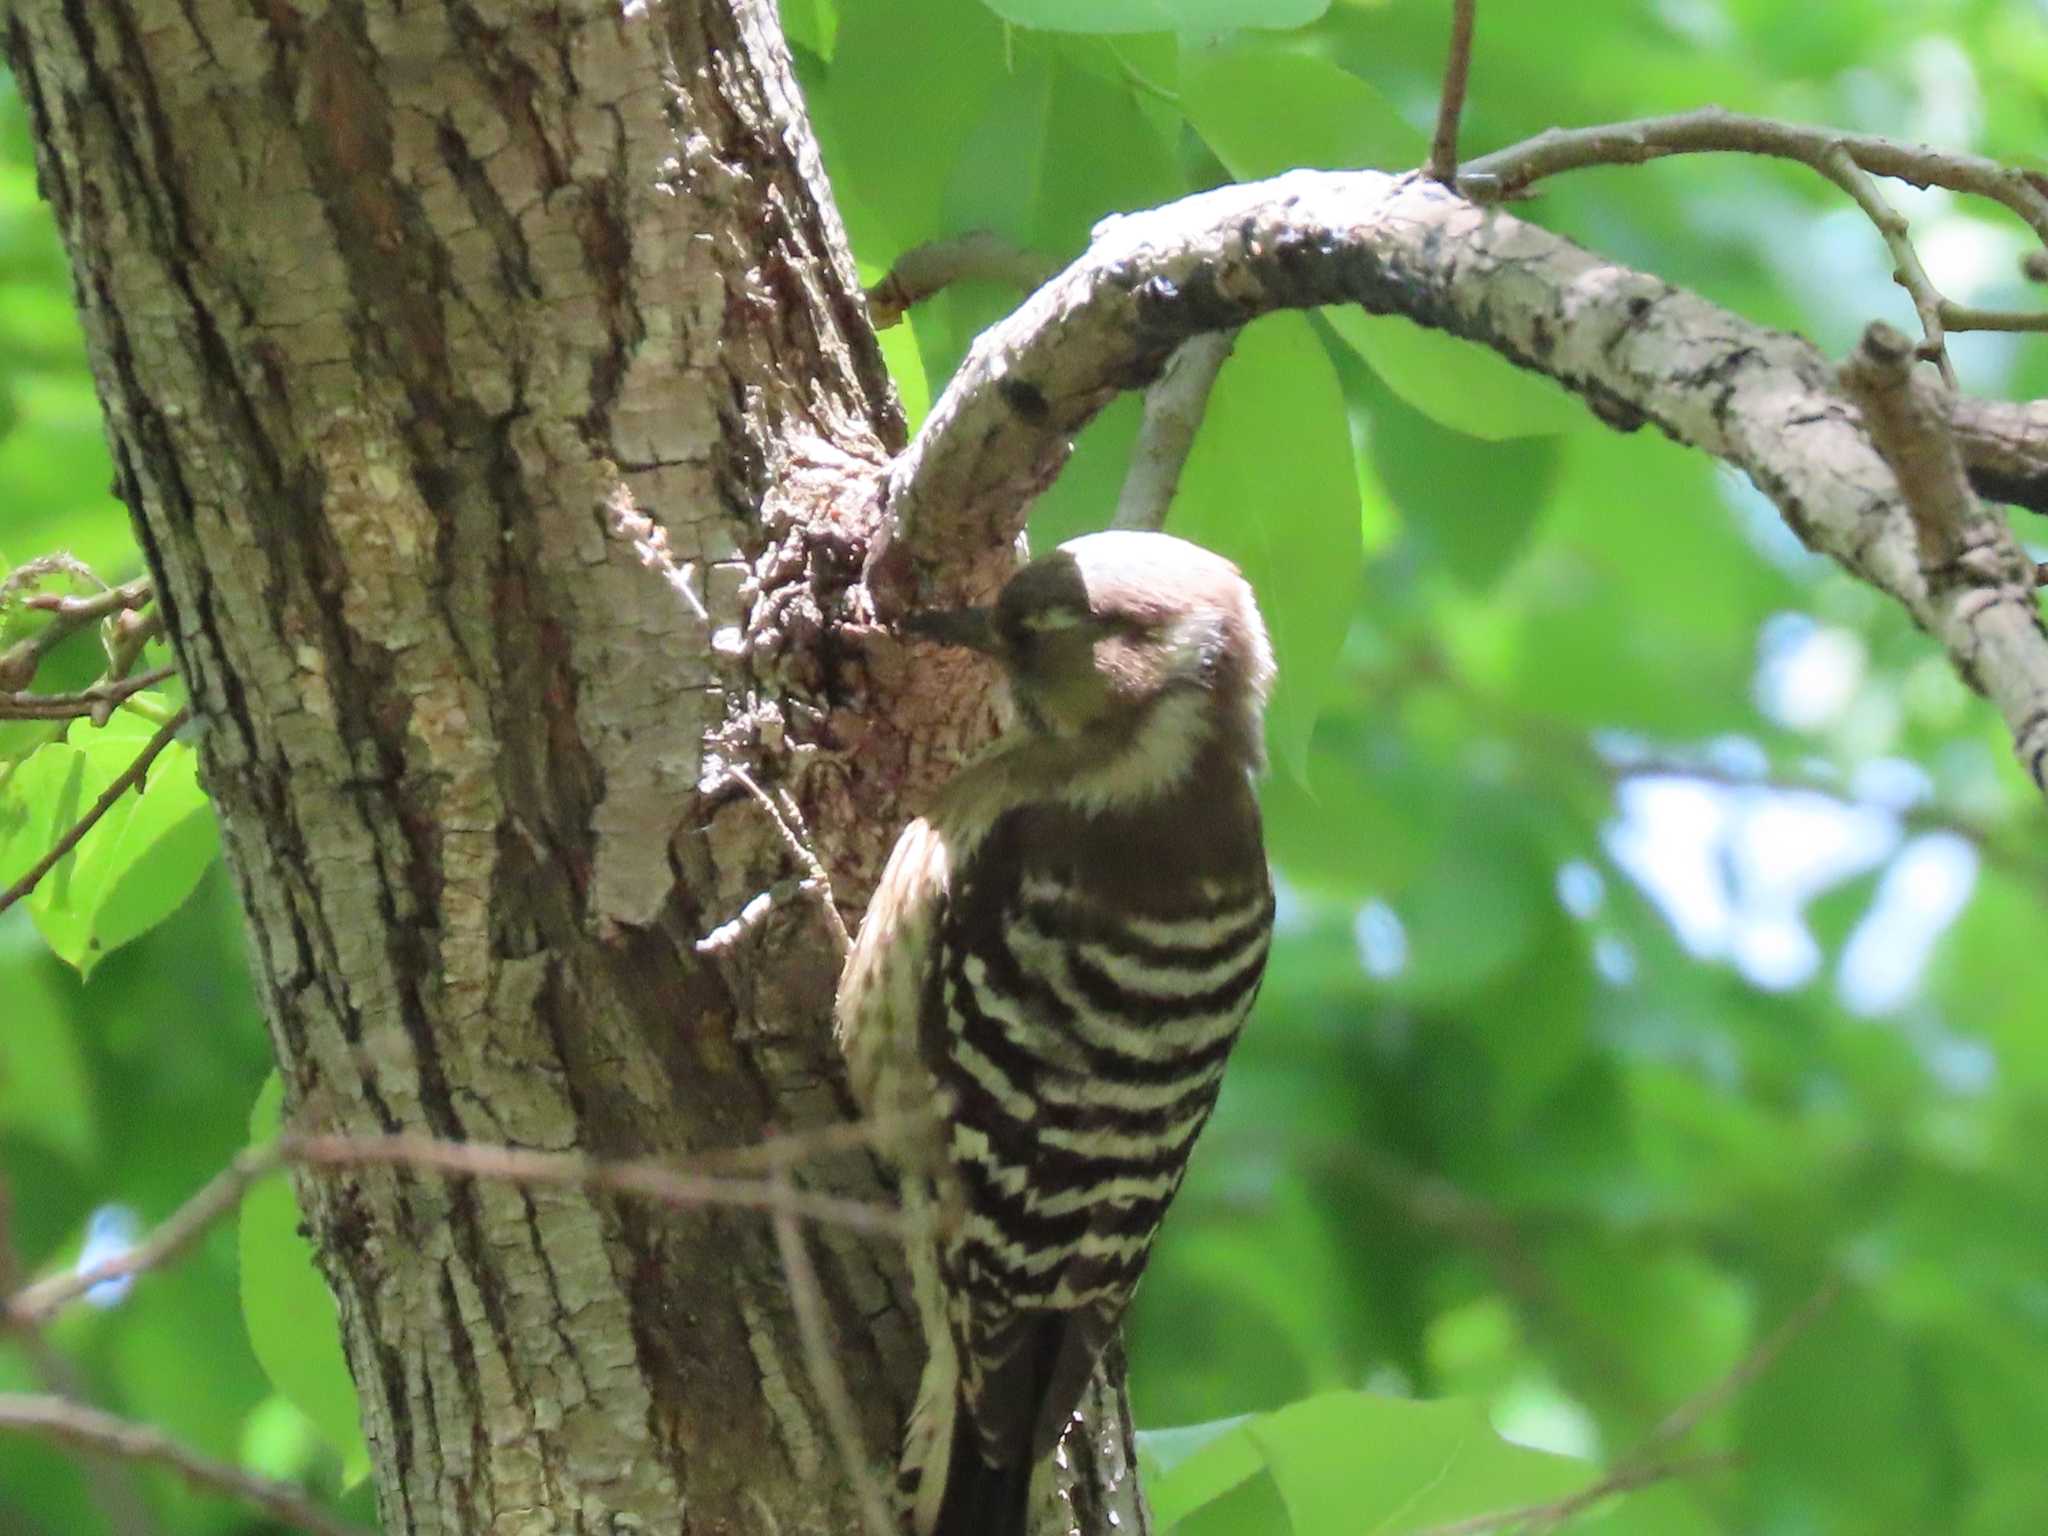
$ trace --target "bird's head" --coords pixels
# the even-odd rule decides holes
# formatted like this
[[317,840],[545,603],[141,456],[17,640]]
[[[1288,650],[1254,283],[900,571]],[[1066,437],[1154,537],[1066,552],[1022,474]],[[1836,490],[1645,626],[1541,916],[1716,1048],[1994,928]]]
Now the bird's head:
[[932,638],[986,652],[1001,664],[1021,728],[1036,737],[1073,746],[1075,765],[1113,762],[1134,787],[1175,782],[1209,745],[1250,769],[1262,763],[1262,714],[1273,671],[1271,648],[1249,585],[1231,563],[1185,540],[1155,532],[1109,531],[1078,537],[1013,574],[992,607],[916,615],[909,627]]

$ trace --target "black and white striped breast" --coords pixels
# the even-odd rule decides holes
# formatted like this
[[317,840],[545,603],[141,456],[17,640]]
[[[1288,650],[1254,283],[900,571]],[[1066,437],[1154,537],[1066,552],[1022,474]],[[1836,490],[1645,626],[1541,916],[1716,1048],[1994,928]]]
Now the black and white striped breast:
[[1256,834],[1187,851],[1188,827],[1157,820],[1079,842],[1057,820],[1020,814],[998,824],[955,875],[922,1008],[922,1046],[948,1102],[947,1155],[960,1183],[963,1221],[948,1245],[946,1268],[955,1284],[1007,1307],[1122,1309],[1216,1097],[1227,1058],[1259,985],[1271,933],[1273,901]]

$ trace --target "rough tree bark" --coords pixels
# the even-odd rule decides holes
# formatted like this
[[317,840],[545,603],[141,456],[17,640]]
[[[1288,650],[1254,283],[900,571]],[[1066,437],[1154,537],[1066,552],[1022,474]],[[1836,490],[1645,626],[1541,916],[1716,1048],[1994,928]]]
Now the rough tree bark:
[[[794,869],[766,814],[727,775],[736,764],[800,799],[852,918],[909,802],[980,722],[971,679],[925,674],[907,699],[899,656],[838,629],[884,460],[903,432],[768,0],[448,5],[23,0],[5,34],[69,252],[115,459],[204,730],[202,760],[241,895],[291,1113],[307,1132],[399,1131],[624,1156],[731,1147],[850,1114],[827,1021],[838,956],[811,906],[790,902],[714,954],[696,944]],[[772,1233],[752,1212],[675,1216],[616,1200],[364,1169],[299,1184],[346,1326],[387,1532],[825,1532],[855,1521],[799,1349]],[[814,1240],[838,1347],[877,1463],[889,1456],[920,1357],[896,1255],[830,1231]],[[886,1198],[870,1162],[849,1157],[811,1177],[836,1192]]]

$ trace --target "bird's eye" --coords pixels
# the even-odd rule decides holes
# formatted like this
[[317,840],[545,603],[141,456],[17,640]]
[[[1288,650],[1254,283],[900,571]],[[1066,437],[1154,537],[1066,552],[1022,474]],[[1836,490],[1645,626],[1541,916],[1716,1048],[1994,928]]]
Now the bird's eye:
[[1035,634],[1072,629],[1083,622],[1089,616],[1071,609],[1063,608],[1047,608],[1027,614],[1018,621],[1019,630]]

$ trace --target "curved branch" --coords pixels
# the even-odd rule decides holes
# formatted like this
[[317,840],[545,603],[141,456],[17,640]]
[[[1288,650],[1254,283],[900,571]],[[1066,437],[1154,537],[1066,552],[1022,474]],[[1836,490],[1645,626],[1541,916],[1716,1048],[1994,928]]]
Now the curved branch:
[[1819,351],[1803,338],[1758,326],[1659,279],[1609,262],[1500,210],[1478,208],[1417,174],[1294,172],[1267,182],[1222,188],[1104,226],[1089,252],[978,341],[917,437],[889,470],[890,525],[869,567],[881,611],[959,594],[938,589],[949,568],[983,580],[1067,455],[1071,437],[1122,389],[1147,384],[1189,336],[1234,327],[1275,310],[1351,301],[1477,341],[1581,394],[1609,424],[1653,422],[1670,436],[1745,469],[1804,542],[1899,601],[2000,711],[2036,784],[2048,773],[2048,640],[2034,606],[2031,567],[2002,529],[1968,566],[1930,574],[1921,568],[1913,522],[1893,479]]
[[1975,155],[1948,152],[1881,137],[1740,114],[1711,107],[1678,114],[1568,130],[1554,129],[1467,163],[1460,169],[1459,188],[1477,200],[1491,201],[1514,196],[1548,175],[1594,166],[1636,164],[1681,153],[1722,152],[1757,154],[1798,161],[1829,175],[1825,160],[1838,145],[1861,169],[1921,187],[1937,186],[1990,199],[2008,207],[2048,245],[2048,186],[2039,175]]

